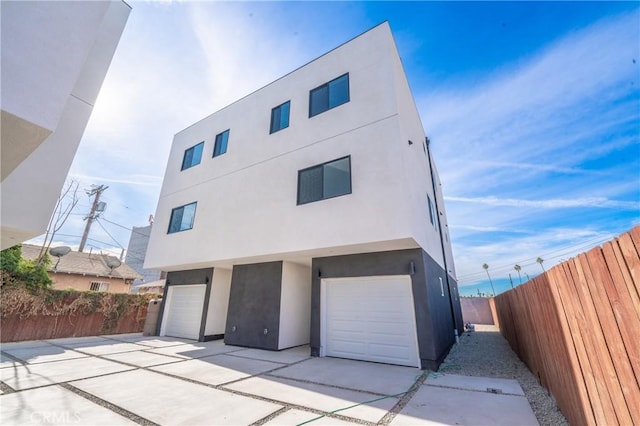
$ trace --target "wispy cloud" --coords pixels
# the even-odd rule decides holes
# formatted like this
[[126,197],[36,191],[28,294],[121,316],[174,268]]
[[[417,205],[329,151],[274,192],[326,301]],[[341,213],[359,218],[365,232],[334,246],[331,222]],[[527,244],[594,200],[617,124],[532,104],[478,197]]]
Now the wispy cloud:
[[552,266],[613,238],[617,234],[609,232],[590,229],[566,228],[549,228],[538,233],[526,236],[520,235],[501,235],[501,239],[481,244],[460,244],[456,246],[456,267],[458,267],[458,277],[461,286],[473,285],[486,279],[486,274],[481,265],[487,263],[490,267],[490,272],[493,278],[507,278],[509,273],[515,275],[513,266],[518,263],[522,268],[522,272],[533,276],[542,272],[542,267],[535,261],[539,257],[543,258],[544,267],[548,269]]
[[[638,222],[640,207],[640,76],[638,61],[640,56],[638,11],[604,20],[556,41],[534,56],[497,70],[474,86],[442,86],[417,96],[425,127],[433,142],[434,154],[441,174],[458,275],[466,285],[486,279],[481,263],[507,267],[493,270],[494,278],[505,278],[517,261],[529,264],[533,271],[542,271],[534,259],[549,254],[557,260],[626,230]],[[554,256],[556,249],[564,256]],[[515,228],[525,233],[514,233]]]
[[78,181],[91,182],[116,183],[138,186],[145,186],[160,187],[162,183],[162,178],[158,176],[140,175],[127,175],[127,178],[117,178],[98,175],[88,175],[70,174],[69,177]]
[[472,163],[476,166],[488,168],[508,168],[520,170],[530,170],[544,172],[549,172],[563,174],[602,174],[606,172],[598,170],[589,170],[576,167],[567,167],[543,164],[536,164],[520,162],[513,163],[496,161],[485,161],[481,162]]
[[504,206],[515,207],[538,208],[548,209],[569,208],[585,207],[617,209],[640,210],[640,202],[611,200],[600,197],[593,197],[574,199],[524,200],[526,199],[500,198],[494,196],[480,197],[466,197],[444,196],[445,200],[458,202],[483,204],[491,206]]

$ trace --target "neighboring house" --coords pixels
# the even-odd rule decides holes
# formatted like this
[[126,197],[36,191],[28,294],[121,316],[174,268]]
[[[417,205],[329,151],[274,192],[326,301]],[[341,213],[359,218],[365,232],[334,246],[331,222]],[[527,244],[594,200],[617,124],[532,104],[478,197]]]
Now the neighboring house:
[[223,337],[227,344],[277,350],[309,343],[312,356],[332,356],[436,369],[463,328],[454,266],[441,189],[422,125],[388,23],[384,23],[183,130],[174,137],[144,267],[168,271],[159,329],[160,334],[202,340]]
[[166,283],[165,279],[155,281],[151,282],[135,286],[134,285],[134,290],[139,294],[147,294],[152,293],[163,294]]
[[1,8],[1,100],[1,218],[0,250],[7,248],[44,233],[63,185],[131,9],[125,1],[74,2],[48,1],[3,1]]
[[142,279],[136,280],[133,284],[135,288],[144,283],[148,283],[156,281],[162,278],[162,272],[158,270],[148,269],[144,269],[144,262],[149,241],[149,237],[151,230],[152,224],[144,227],[133,227],[127,249],[125,259],[125,263],[142,275]]
[[[117,265],[118,257],[98,253],[76,252],[72,251],[60,258],[51,257],[52,263],[48,269],[48,273],[53,282],[53,288],[61,290],[68,289],[83,291],[101,291],[113,293],[129,293],[134,280],[142,277],[125,263],[111,269],[110,264]],[[37,259],[40,252],[41,246],[22,244],[22,257],[26,259]]]

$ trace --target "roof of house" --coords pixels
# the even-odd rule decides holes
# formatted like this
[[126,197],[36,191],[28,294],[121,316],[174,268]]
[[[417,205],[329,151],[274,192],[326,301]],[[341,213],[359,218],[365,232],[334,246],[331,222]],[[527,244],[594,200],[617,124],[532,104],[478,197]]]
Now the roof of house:
[[162,280],[157,280],[135,286],[135,288],[144,288],[161,287],[161,288],[165,287],[166,283],[166,279],[160,279]]
[[[48,269],[50,272],[74,274],[125,279],[140,279],[144,277],[123,262],[119,267],[111,269],[108,265],[108,261],[118,261],[117,257],[99,253],[91,253],[71,251],[67,254],[59,258],[51,256],[52,263]],[[22,244],[22,257],[26,259],[36,259],[40,252],[41,247],[28,244]]]

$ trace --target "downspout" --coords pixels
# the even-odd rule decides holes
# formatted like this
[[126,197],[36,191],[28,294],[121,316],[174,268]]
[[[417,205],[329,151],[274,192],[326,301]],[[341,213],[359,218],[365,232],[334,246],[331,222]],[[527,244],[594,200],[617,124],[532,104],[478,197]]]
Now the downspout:
[[450,306],[454,327],[454,332],[456,344],[459,340],[458,331],[458,326],[452,297],[452,293],[447,264],[447,258],[444,244],[443,231],[440,219],[440,214],[438,204],[437,190],[435,181],[430,150],[430,141],[428,137],[425,137],[425,141],[429,166],[430,174],[434,196],[434,201],[437,219],[439,236],[441,245],[446,281],[448,290]]

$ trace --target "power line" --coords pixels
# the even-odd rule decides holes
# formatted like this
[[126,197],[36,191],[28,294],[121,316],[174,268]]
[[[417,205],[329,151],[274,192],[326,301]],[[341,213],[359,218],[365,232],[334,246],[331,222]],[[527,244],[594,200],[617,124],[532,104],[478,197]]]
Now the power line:
[[[604,237],[602,235],[583,241],[579,243],[567,246],[544,253],[540,257],[547,260],[554,259],[570,254],[578,250],[589,248],[607,241],[613,238],[609,235]],[[481,271],[468,274],[458,277],[459,282],[468,281],[479,279],[479,276],[485,273]],[[513,263],[523,266],[530,266],[535,265],[537,257],[535,258],[531,258],[521,261]],[[494,271],[510,270],[513,266],[510,264],[508,265],[503,265],[491,268]],[[550,254],[559,252],[563,252],[562,253],[549,257]]]
[[150,236],[149,235],[142,233],[133,229],[109,220],[107,219],[103,216],[101,219],[109,223],[117,226],[136,234],[141,235],[148,238]]
[[[98,240],[88,237],[87,240],[90,241],[111,247],[118,248],[122,249],[123,247],[102,241]],[[131,257],[144,262],[145,258],[138,256],[132,253],[140,253],[136,251],[131,251],[131,252],[127,250],[127,254],[131,253]],[[57,233],[56,236],[76,238],[82,238],[78,235],[64,234]],[[97,249],[101,249],[101,247],[94,245],[89,245],[89,246]]]
[[124,249],[124,248],[107,230],[102,224],[98,217],[97,219],[96,217],[96,221],[98,224],[107,234],[120,248]]
[[[105,242],[91,238],[87,238],[87,240],[112,247],[122,248],[109,243]],[[82,237],[78,235],[64,234],[57,233],[54,235],[64,237],[78,238]],[[98,247],[93,246],[96,248]]]

